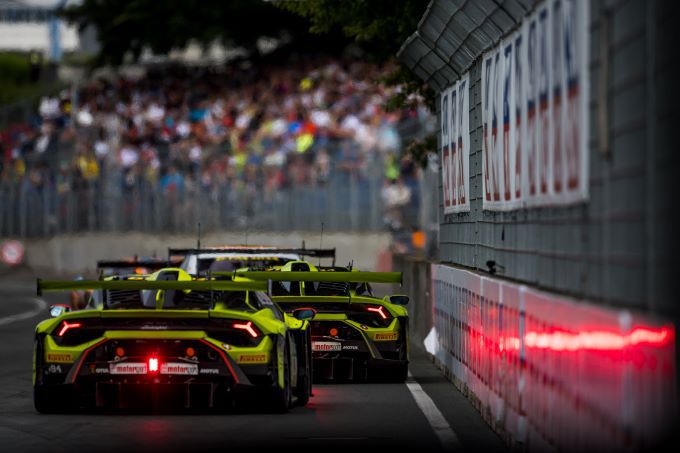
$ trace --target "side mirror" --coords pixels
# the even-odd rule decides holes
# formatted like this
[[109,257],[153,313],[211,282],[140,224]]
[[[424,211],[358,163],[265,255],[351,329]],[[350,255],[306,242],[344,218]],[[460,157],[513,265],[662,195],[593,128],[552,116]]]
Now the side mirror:
[[58,317],[65,313],[69,312],[71,311],[71,307],[67,305],[63,304],[56,304],[50,306],[50,316],[53,317]]
[[385,296],[384,300],[396,305],[406,305],[409,303],[410,299],[408,295],[388,295],[390,296]]
[[316,314],[316,310],[309,308],[298,308],[293,311],[293,317],[294,317],[299,320],[309,320],[313,319]]

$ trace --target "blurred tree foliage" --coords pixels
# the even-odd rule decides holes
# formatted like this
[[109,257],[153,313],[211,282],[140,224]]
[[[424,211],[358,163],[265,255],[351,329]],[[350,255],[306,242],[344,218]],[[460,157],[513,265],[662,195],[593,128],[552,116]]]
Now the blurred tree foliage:
[[315,41],[310,39],[309,24],[303,17],[274,6],[271,2],[259,0],[84,0],[79,4],[71,5],[59,12],[65,19],[83,28],[89,25],[95,26],[101,48],[96,64],[122,64],[128,52],[135,61],[146,47],[158,55],[166,54],[173,49],[183,49],[191,40],[207,46],[216,40],[228,47],[241,47],[251,54],[251,58],[258,58],[256,43],[260,37],[285,38],[290,43],[289,47],[303,51],[329,48],[330,53],[348,42],[339,32]]
[[0,52],[0,107],[20,101],[36,102],[41,95],[55,92],[63,86],[59,81],[40,77],[44,67],[44,62],[37,53],[7,52]]
[[[173,49],[184,48],[192,39],[205,45],[218,40],[230,47],[244,47],[254,60],[259,57],[256,44],[259,37],[286,38],[285,52],[321,51],[338,54],[352,41],[358,45],[366,58],[378,63],[393,61],[401,45],[415,31],[429,0],[220,0],[84,0],[79,4],[73,5],[62,11],[64,18],[83,27],[92,25],[96,27],[101,48],[96,64],[121,64],[128,53],[136,60],[147,47],[157,54],[164,54]],[[415,100],[413,95],[421,96],[429,110],[434,111],[435,93],[404,66],[400,66],[383,81],[390,85],[398,85],[403,88],[385,105],[390,110],[406,107]],[[430,139],[407,146],[419,162],[426,163]],[[276,54],[281,57],[280,49]]]

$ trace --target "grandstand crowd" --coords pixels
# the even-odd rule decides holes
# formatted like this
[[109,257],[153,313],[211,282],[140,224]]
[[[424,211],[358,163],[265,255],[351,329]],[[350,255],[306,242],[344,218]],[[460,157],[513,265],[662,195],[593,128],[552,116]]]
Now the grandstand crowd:
[[402,189],[397,199],[403,204],[404,190],[417,191],[417,166],[400,152],[405,129],[416,130],[431,118],[424,107],[388,112],[383,106],[394,89],[380,82],[390,69],[363,62],[327,58],[301,60],[285,66],[270,65],[221,68],[151,67],[140,77],[98,77],[81,84],[78,90],[65,90],[57,96],[43,98],[31,121],[0,130],[0,184],[23,183],[37,189],[47,188],[65,192],[101,185],[104,180],[112,181],[122,190],[131,190],[141,184],[167,194],[181,196],[187,191],[223,189],[259,192],[266,196],[288,187],[323,186],[333,178],[360,179],[378,176],[385,179],[384,199],[388,202],[396,184]]

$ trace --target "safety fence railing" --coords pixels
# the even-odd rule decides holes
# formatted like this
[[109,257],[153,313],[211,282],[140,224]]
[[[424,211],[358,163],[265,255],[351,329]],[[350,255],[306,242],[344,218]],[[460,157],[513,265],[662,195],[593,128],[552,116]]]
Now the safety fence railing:
[[228,230],[262,230],[277,231],[300,230],[317,230],[322,227],[328,231],[376,231],[384,229],[381,190],[383,186],[382,164],[378,160],[362,172],[349,172],[337,171],[323,183],[289,185],[269,190],[261,184],[233,181],[205,186],[196,182],[184,183],[182,189],[142,179],[131,184],[125,182],[123,173],[116,173],[106,178],[90,182],[67,180],[62,182],[46,179],[37,184],[28,177],[13,181],[0,182],[0,236],[37,237],[80,232],[124,232],[129,231],[183,233],[194,233],[200,221],[203,231]]

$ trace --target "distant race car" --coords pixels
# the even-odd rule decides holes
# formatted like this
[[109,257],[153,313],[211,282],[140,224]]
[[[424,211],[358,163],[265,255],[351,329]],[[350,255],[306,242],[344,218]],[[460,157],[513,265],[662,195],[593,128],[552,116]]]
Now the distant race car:
[[345,380],[379,378],[400,382],[408,378],[409,348],[408,313],[405,307],[409,300],[406,295],[393,295],[382,298],[374,297],[370,283],[401,283],[402,275],[396,272],[360,272],[349,268],[333,267],[317,267],[305,261],[293,261],[273,271],[239,271],[235,274],[256,281],[270,281],[272,298],[284,311],[291,312],[301,309],[314,309],[316,313],[311,324],[314,377],[323,380]]
[[287,411],[296,397],[298,405],[305,405],[311,395],[311,343],[308,320],[315,314],[310,310],[299,310],[291,316],[281,311],[265,292],[267,283],[242,281],[237,282],[194,278],[179,268],[165,268],[147,276],[116,276],[94,281],[37,281],[38,292],[92,289],[93,293],[85,310],[72,312],[63,306],[52,306],[52,318],[38,324],[35,331],[33,379],[35,409],[44,413],[67,411],[71,409],[108,407],[123,408],[179,406],[186,408],[223,408],[250,396],[263,399],[278,411]]
[[157,257],[142,257],[134,256],[134,258],[117,260],[101,260],[97,261],[97,273],[100,278],[109,277],[113,275],[121,275],[138,274],[143,275],[151,273],[164,268],[175,267],[181,265],[182,259],[168,260]]
[[286,248],[270,246],[229,246],[198,248],[168,248],[168,257],[173,260],[182,259],[182,263],[178,266],[192,275],[206,274],[212,272],[229,272],[243,267],[258,268],[283,265],[288,262],[300,260],[304,257],[325,258],[330,258],[335,262],[335,249],[308,249],[303,244],[302,248]]
[[[124,275],[129,274],[147,274],[166,267],[173,267],[181,263],[181,260],[170,261],[161,259],[156,257],[144,257],[140,258],[135,255],[133,258],[118,260],[103,260],[97,261],[97,275],[102,278],[120,274]],[[85,307],[92,293],[92,289],[71,291],[69,300],[71,310],[79,310]],[[79,276],[76,280],[82,280],[83,276]]]

